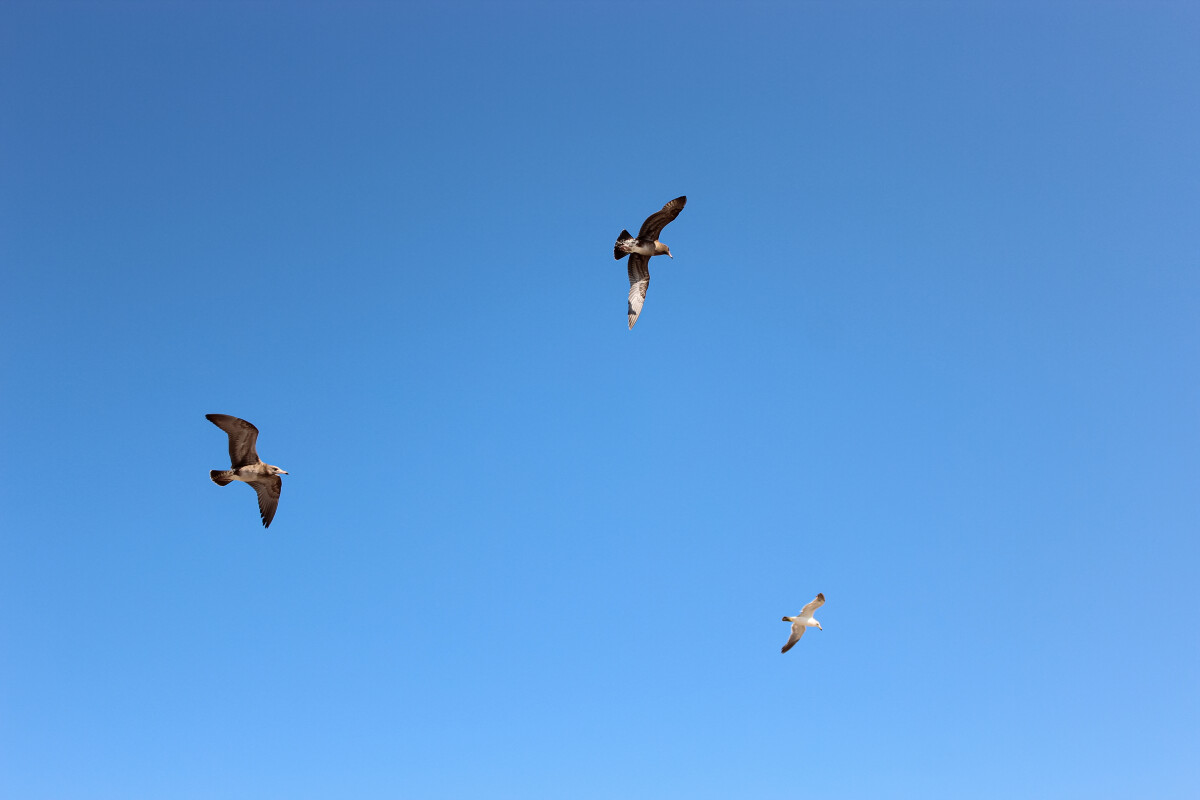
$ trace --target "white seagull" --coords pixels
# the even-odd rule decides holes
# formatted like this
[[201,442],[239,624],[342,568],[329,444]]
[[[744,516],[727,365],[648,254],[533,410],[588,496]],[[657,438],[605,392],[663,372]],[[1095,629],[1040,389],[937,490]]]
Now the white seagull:
[[784,616],[781,621],[792,622],[790,638],[782,648],[780,653],[786,653],[799,641],[807,627],[816,627],[822,631],[820,623],[813,618],[814,611],[825,603],[824,593],[819,593],[814,599],[803,607],[799,615],[792,617]]

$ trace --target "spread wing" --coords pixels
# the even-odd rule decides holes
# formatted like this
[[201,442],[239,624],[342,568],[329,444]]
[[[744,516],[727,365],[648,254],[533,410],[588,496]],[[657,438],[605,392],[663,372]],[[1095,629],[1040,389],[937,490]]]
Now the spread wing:
[[660,235],[663,228],[678,216],[687,200],[685,195],[666,203],[661,210],[649,216],[644,222],[638,234],[637,238],[643,242],[650,243],[656,241]]
[[206,414],[206,418],[222,430],[227,433],[229,440],[229,451],[233,469],[259,463],[260,460],[256,452],[256,442],[259,432],[257,428],[247,421],[226,414]]
[[264,477],[248,483],[257,493],[259,508],[264,528],[268,528],[276,512],[281,493],[282,481],[280,477],[276,475]]
[[629,255],[628,266],[628,272],[630,287],[628,298],[628,327],[632,329],[642,309],[649,282],[648,261],[648,256],[634,253]]
[[819,593],[813,600],[804,606],[799,616],[806,617],[811,617],[815,610],[820,607],[825,603],[825,599],[823,593]]
[[786,644],[781,649],[781,653],[786,653],[800,640],[806,630],[805,626],[799,623],[793,623],[790,637]]

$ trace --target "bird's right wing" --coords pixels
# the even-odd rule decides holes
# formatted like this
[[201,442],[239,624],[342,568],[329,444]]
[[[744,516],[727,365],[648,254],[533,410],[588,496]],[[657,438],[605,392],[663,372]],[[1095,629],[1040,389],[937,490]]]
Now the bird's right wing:
[[223,414],[206,414],[206,418],[222,430],[227,433],[229,440],[229,452],[233,469],[259,463],[259,458],[256,452],[256,440],[259,433],[258,429],[250,423],[242,419]]
[[282,481],[278,475],[271,475],[248,483],[256,492],[262,521],[265,528],[269,527],[275,515],[281,493]]
[[652,243],[657,240],[663,228],[677,217],[688,200],[685,195],[666,203],[661,210],[649,216],[644,222],[638,234],[637,238],[645,243]]
[[629,255],[628,266],[628,272],[630,287],[628,298],[628,325],[631,330],[638,317],[643,306],[649,282],[648,261],[648,256],[634,253]]
[[819,593],[813,600],[804,606],[799,616],[807,617],[811,617],[815,610],[823,605],[825,601],[823,593]]
[[800,640],[804,633],[806,628],[802,624],[793,623],[790,637],[786,644],[781,648],[781,653],[786,653]]

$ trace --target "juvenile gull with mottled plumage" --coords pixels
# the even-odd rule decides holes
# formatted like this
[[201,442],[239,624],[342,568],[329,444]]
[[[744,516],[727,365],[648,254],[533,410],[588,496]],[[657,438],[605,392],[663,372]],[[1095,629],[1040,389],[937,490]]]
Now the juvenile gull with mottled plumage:
[[281,493],[282,482],[278,475],[289,474],[278,467],[264,463],[257,455],[256,442],[259,432],[257,428],[245,420],[224,414],[206,414],[206,418],[228,434],[231,470],[210,470],[210,478],[221,487],[235,480],[245,482],[256,491],[263,527],[269,527],[275,514]]
[[632,329],[643,306],[649,282],[648,262],[652,256],[666,254],[673,259],[669,247],[657,240],[663,228],[678,216],[687,201],[686,196],[681,196],[665,204],[661,210],[649,216],[642,225],[637,237],[633,237],[627,230],[623,229],[614,246],[614,257],[618,260],[629,254],[628,271],[630,286],[628,298],[628,327]]

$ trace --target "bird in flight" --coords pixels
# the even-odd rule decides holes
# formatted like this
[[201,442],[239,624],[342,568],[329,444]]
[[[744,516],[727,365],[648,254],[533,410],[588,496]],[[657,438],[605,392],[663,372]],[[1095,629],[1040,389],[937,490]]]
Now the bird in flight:
[[782,648],[780,653],[785,653],[797,643],[803,635],[807,627],[816,627],[822,631],[820,623],[812,617],[815,611],[825,603],[824,593],[819,593],[815,598],[803,607],[799,615],[792,617],[784,616],[781,621],[792,622],[790,638]]
[[618,260],[628,255],[628,272],[630,287],[628,298],[628,327],[632,329],[642,309],[649,281],[648,261],[652,256],[665,254],[673,259],[669,247],[657,240],[663,228],[678,216],[687,201],[686,196],[681,196],[665,204],[661,210],[649,216],[642,225],[637,237],[633,237],[627,230],[622,230],[614,246],[614,257]]
[[210,470],[210,479],[221,487],[233,481],[243,481],[257,492],[260,514],[264,528],[269,527],[275,514],[281,493],[282,481],[278,476],[288,474],[284,469],[263,462],[256,453],[256,442],[259,432],[255,426],[245,420],[224,414],[206,414],[206,418],[228,435],[231,470]]

